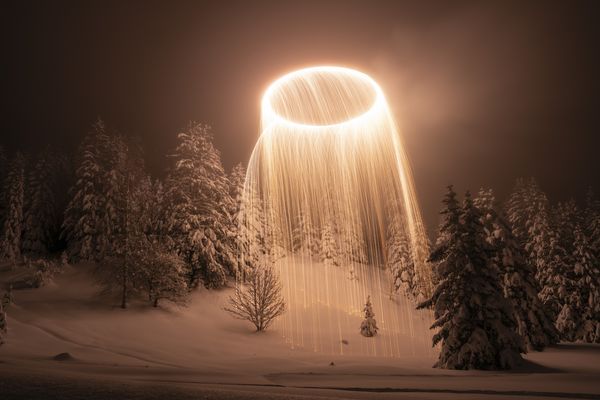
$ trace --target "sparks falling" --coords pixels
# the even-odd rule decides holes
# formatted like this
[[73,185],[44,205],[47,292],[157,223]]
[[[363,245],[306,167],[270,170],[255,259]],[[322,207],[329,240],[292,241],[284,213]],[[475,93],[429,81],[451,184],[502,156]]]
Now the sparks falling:
[[[324,352],[400,356],[410,351],[411,341],[421,340],[429,322],[404,296],[398,296],[392,302],[390,278],[387,272],[386,241],[392,219],[399,222],[408,243],[415,267],[414,280],[424,295],[430,294],[432,287],[430,270],[426,264],[427,243],[407,157],[383,92],[377,83],[366,74],[347,68],[325,66],[303,69],[283,76],[269,87],[262,100],[261,133],[248,165],[244,195],[246,232],[251,232],[258,221],[263,221],[263,233],[249,235],[250,251],[267,243],[282,280],[288,311],[278,324],[290,344]],[[363,303],[370,294],[381,330],[377,340],[357,337]]]

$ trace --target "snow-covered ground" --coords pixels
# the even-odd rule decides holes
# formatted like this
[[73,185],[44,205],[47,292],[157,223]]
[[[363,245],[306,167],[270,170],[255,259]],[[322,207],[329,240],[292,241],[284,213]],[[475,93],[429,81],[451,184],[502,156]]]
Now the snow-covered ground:
[[[436,353],[427,350],[408,352],[401,357],[379,357],[323,354],[306,348],[290,349],[275,325],[273,330],[256,334],[248,323],[232,318],[221,309],[231,289],[216,291],[197,290],[188,308],[169,307],[154,309],[140,302],[125,310],[118,309],[116,300],[100,296],[86,266],[71,267],[46,288],[13,291],[15,302],[8,310],[9,333],[5,344],[0,347],[0,399],[17,398],[45,399],[160,398],[336,398],[480,398],[600,398],[600,345],[563,344],[542,352],[526,354],[526,364],[518,370],[509,372],[455,371],[432,369]],[[16,274],[4,268],[0,273],[0,286]],[[357,330],[346,334],[350,346],[359,339]],[[70,357],[54,359],[59,353],[69,353]],[[429,339],[430,331],[421,334]]]

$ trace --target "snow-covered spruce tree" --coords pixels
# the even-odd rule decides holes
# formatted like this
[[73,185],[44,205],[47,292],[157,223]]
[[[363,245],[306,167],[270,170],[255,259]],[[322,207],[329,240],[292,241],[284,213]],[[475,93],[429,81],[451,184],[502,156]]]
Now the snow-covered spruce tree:
[[276,262],[287,255],[287,248],[286,239],[280,225],[281,217],[278,210],[270,202],[265,201],[266,212],[265,217],[265,245],[268,256],[273,263]]
[[321,246],[320,253],[320,258],[322,262],[328,265],[332,265],[339,266],[340,264],[337,239],[337,231],[334,224],[333,220],[329,219],[323,226],[321,230],[321,238],[320,242]]
[[40,155],[27,177],[28,192],[24,212],[24,222],[22,242],[22,253],[34,257],[43,256],[56,246],[60,228],[58,215],[62,210],[58,209],[56,194],[59,174],[64,170],[64,159],[54,153],[50,148],[46,148]]
[[545,194],[533,178],[527,181],[519,180],[506,205],[506,214],[513,233],[524,250],[529,264],[533,266],[540,291],[539,296],[551,317],[555,319],[562,306],[559,300],[560,296],[558,292],[558,278],[564,269],[564,251],[561,247],[555,223],[553,219],[549,202]]
[[149,248],[141,258],[140,276],[138,278],[140,284],[146,292],[149,300],[153,307],[158,307],[159,301],[164,300],[180,305],[186,305],[189,297],[189,291],[185,275],[186,266],[182,259],[174,254],[161,250],[151,249]]
[[23,212],[25,177],[25,160],[22,154],[17,153],[11,161],[3,187],[3,196],[4,212],[2,230],[0,233],[0,257],[9,260],[14,266],[20,258],[21,254],[21,239],[23,223]]
[[173,156],[176,163],[168,175],[166,193],[167,208],[166,222],[171,248],[179,254],[190,267],[190,284],[195,287],[201,279],[205,286],[211,288],[221,287],[225,284],[227,275],[236,273],[237,257],[230,240],[231,218],[228,214],[228,181],[221,163],[219,152],[212,145],[212,135],[207,125],[191,123],[187,131],[177,135],[180,142]]
[[105,205],[100,232],[100,238],[99,243],[103,244],[101,256],[108,261],[109,279],[105,282],[107,291],[117,287],[121,294],[121,307],[126,308],[131,294],[138,289],[144,256],[150,251],[150,241],[147,235],[149,222],[149,211],[148,204],[151,182],[145,171],[141,147],[134,141],[126,141],[118,136],[114,136],[110,138],[113,143],[107,170],[105,182],[106,188]]
[[430,258],[436,268],[439,280],[431,298],[420,304],[418,308],[433,307],[436,320],[431,328],[439,328],[433,339],[433,344],[442,343],[440,355],[435,367],[453,369],[510,369],[521,361],[520,352],[524,351],[521,340],[517,333],[512,310],[508,302],[503,295],[497,268],[491,257],[491,250],[481,223],[481,216],[467,191],[462,209],[457,206],[456,194],[450,186],[444,200],[445,208],[442,212],[445,216],[445,222],[441,229],[446,238],[443,244],[434,248]]
[[375,315],[372,309],[372,306],[370,296],[368,296],[366,303],[363,309],[364,319],[361,324],[360,331],[361,335],[365,337],[372,337],[376,335],[378,330],[377,324],[375,318],[374,320]]
[[391,219],[388,229],[386,245],[386,250],[387,264],[389,268],[391,280],[391,294],[395,293],[401,290],[404,294],[412,298],[417,299],[423,296],[414,281],[415,269],[411,248],[406,227],[400,215],[394,215]]
[[366,242],[364,236],[360,230],[358,222],[351,223],[349,222],[344,224],[343,223],[340,240],[343,240],[345,245],[342,247],[346,254],[341,254],[342,258],[350,262],[362,264],[367,264],[368,262],[366,251]]
[[255,327],[257,332],[266,330],[276,318],[284,313],[286,306],[282,294],[282,288],[279,279],[272,266],[267,262],[265,257],[261,263],[257,265],[246,274],[246,280],[236,286],[235,293],[229,297],[229,305],[223,309],[239,319],[246,320],[252,323]]
[[70,191],[71,196],[65,211],[65,216],[62,226],[62,236],[67,242],[69,257],[74,261],[94,261],[98,259],[98,238],[104,204],[104,190],[103,179],[105,175],[105,166],[102,159],[104,152],[105,145],[108,141],[105,124],[99,119],[92,127],[91,131],[87,134],[79,148],[76,160],[75,182]]
[[264,258],[268,256],[269,250],[267,247],[265,218],[264,217],[262,202],[256,193],[245,193],[240,199],[238,212],[235,219],[238,232],[236,246],[240,256],[237,277],[243,279],[243,275],[261,263]]
[[300,253],[309,252],[311,245],[311,240],[309,232],[311,232],[311,224],[309,220],[308,216],[306,212],[300,211],[297,215],[295,219],[294,226],[292,230],[292,249],[294,253]]
[[522,338],[528,350],[541,351],[547,346],[558,342],[559,338],[551,317],[547,312],[538,297],[538,288],[532,267],[513,234],[508,223],[501,214],[496,211],[494,193],[490,190],[481,189],[474,203],[481,213],[481,219],[488,243],[492,246],[493,261],[499,268],[504,295],[510,302],[514,312],[513,316],[517,324],[517,331]]
[[584,221],[574,201],[570,201],[557,206],[556,215],[560,244],[564,252],[563,269],[554,279],[560,303],[562,307],[557,317],[556,325],[563,339],[570,341],[584,340],[590,342],[600,341],[596,334],[600,328],[599,312],[600,286],[600,270],[583,227]]

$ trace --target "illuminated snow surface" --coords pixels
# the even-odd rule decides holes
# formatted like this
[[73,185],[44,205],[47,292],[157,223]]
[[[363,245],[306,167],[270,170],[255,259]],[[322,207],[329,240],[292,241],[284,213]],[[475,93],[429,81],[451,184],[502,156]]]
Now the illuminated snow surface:
[[[8,312],[9,333],[6,344],[0,347],[0,399],[43,399],[161,399],[354,398],[367,399],[408,398],[415,399],[600,398],[600,345],[566,344],[524,356],[529,363],[515,372],[450,371],[430,368],[436,358],[429,348],[431,332],[421,331],[422,344],[407,337],[401,348],[412,349],[399,357],[382,357],[320,354],[306,348],[291,350],[276,329],[260,334],[253,333],[250,324],[232,318],[220,308],[231,290],[195,292],[189,308],[153,309],[142,303],[134,304],[127,310],[118,309],[118,300],[98,297],[99,287],[95,286],[89,268],[79,265],[69,269],[47,288],[14,291],[15,303]],[[349,349],[361,344],[357,326],[345,333]],[[0,286],[20,274],[0,265]],[[67,352],[73,357],[69,361],[54,361],[53,356]],[[377,392],[358,392],[357,388],[372,389]],[[374,303],[376,318],[381,317]],[[418,321],[421,317],[415,313],[412,318]]]

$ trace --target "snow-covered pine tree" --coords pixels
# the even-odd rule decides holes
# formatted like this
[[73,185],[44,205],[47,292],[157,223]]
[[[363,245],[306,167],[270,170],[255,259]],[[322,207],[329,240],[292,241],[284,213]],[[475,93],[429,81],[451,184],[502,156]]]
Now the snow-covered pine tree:
[[493,261],[499,268],[504,295],[511,303],[517,325],[517,331],[522,338],[528,350],[541,351],[547,346],[558,342],[559,338],[551,317],[546,311],[538,296],[538,288],[533,269],[504,217],[496,211],[494,194],[491,189],[486,190],[482,188],[474,202],[481,214],[481,219],[488,243],[492,246]]
[[375,315],[372,309],[371,299],[369,295],[363,309],[364,319],[361,324],[360,330],[362,336],[367,337],[372,337],[376,335],[378,330],[377,323],[376,325]]
[[540,291],[539,296],[551,317],[555,319],[562,306],[559,300],[558,287],[556,277],[560,276],[563,269],[564,251],[560,245],[556,226],[553,219],[549,202],[545,194],[533,178],[527,181],[519,180],[506,205],[506,214],[513,233],[524,250],[529,264],[533,266]]
[[101,154],[102,170],[100,178],[100,186],[102,190],[101,207],[98,211],[100,219],[97,232],[97,256],[99,260],[111,257],[119,257],[126,254],[125,226],[127,222],[128,208],[128,198],[130,190],[128,176],[131,172],[128,158],[130,150],[122,137],[115,135],[103,137],[106,142],[100,144]]
[[23,224],[24,188],[25,184],[25,159],[22,154],[17,153],[11,161],[3,187],[3,197],[2,202],[5,208],[2,229],[0,233],[0,257],[8,260],[15,266],[21,255],[21,239]]
[[101,222],[101,211],[104,206],[103,189],[103,178],[105,170],[102,161],[103,152],[102,144],[109,142],[104,122],[99,119],[92,127],[91,131],[87,134],[79,148],[76,163],[75,182],[70,191],[71,196],[65,211],[65,216],[62,226],[63,230],[62,237],[67,241],[69,257],[75,261],[81,260],[90,261],[98,260],[98,238]]
[[321,246],[320,253],[320,258],[322,262],[328,265],[332,265],[339,266],[340,264],[337,239],[337,232],[333,220],[330,218],[323,226],[321,230],[321,238],[320,242]]
[[311,243],[310,232],[312,231],[311,224],[308,217],[307,213],[300,210],[295,219],[294,226],[292,232],[292,249],[294,253],[303,253],[309,251],[311,247]]
[[401,290],[406,295],[414,299],[419,299],[423,300],[421,292],[418,287],[414,282],[415,270],[408,233],[400,215],[393,215],[389,224],[386,245],[386,257],[391,279],[391,294],[396,293]]
[[558,294],[561,309],[557,316],[556,325],[563,339],[570,341],[583,340],[591,342],[600,341],[596,334],[600,328],[599,312],[600,286],[600,272],[588,238],[585,234],[583,227],[584,222],[575,202],[571,201],[559,204],[556,211],[556,215],[561,248],[564,249],[564,258],[560,264],[564,267],[553,279],[554,292]]
[[441,232],[447,238],[435,247],[430,258],[436,269],[439,280],[431,298],[420,304],[418,308],[433,307],[436,320],[431,327],[439,329],[433,338],[433,344],[442,343],[439,359],[435,367],[453,369],[510,369],[521,361],[520,352],[524,351],[521,340],[515,330],[516,326],[510,305],[503,295],[497,268],[492,259],[481,221],[481,214],[474,205],[468,192],[466,193],[463,208],[459,209],[454,190],[450,186],[444,200],[445,208],[442,214],[446,217]]
[[62,171],[61,164],[62,160],[50,148],[46,148],[40,155],[30,172],[27,179],[28,193],[24,211],[24,222],[22,244],[22,252],[29,256],[38,257],[47,254],[55,245],[59,231],[58,223],[59,219],[58,214],[60,213],[55,195],[57,187],[58,176]]
[[265,217],[261,200],[255,192],[242,193],[244,194],[240,197],[239,210],[236,217],[236,226],[238,230],[238,236],[237,247],[239,252],[240,258],[239,272],[238,277],[243,278],[243,276],[262,262],[269,252],[267,246]]
[[282,218],[277,207],[275,207],[269,200],[264,202],[265,208],[265,245],[268,256],[273,264],[287,255],[286,247],[287,249],[286,239],[281,227]]
[[172,248],[181,256],[190,267],[190,283],[196,286],[201,279],[207,288],[221,287],[225,284],[227,274],[234,274],[237,263],[237,257],[229,239],[231,226],[227,208],[228,204],[227,198],[229,189],[226,175],[222,166],[219,153],[212,144],[212,135],[207,125],[191,123],[187,131],[178,135],[180,142],[174,154],[175,165],[168,176],[166,194],[169,207],[166,220]]

